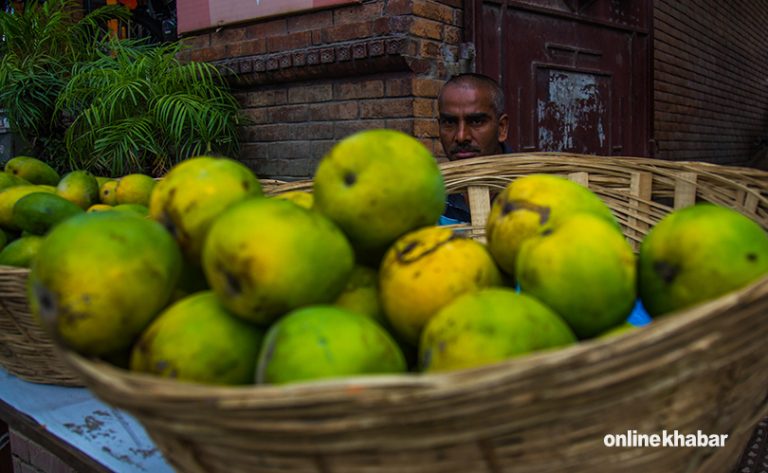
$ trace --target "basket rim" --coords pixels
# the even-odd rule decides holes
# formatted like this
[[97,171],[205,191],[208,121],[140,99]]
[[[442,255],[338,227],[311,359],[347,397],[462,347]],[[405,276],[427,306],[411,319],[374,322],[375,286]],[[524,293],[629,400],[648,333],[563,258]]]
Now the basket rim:
[[623,352],[640,350],[666,340],[675,335],[682,338],[696,331],[687,330],[711,318],[722,316],[724,311],[768,295],[768,274],[748,286],[692,307],[664,315],[646,326],[610,337],[584,340],[567,347],[527,354],[484,366],[444,372],[388,374],[344,377],[299,382],[282,385],[213,386],[199,383],[167,379],[147,374],[131,372],[99,360],[87,358],[55,343],[65,360],[86,380],[86,384],[108,384],[118,393],[151,397],[156,401],[168,401],[171,407],[174,401],[193,401],[198,399],[211,400],[214,396],[219,402],[262,407],[296,407],[303,400],[309,404],[316,404],[325,400],[337,402],[341,393],[350,400],[363,395],[394,400],[400,397],[416,398],[421,394],[434,395],[435,390],[446,396],[463,391],[469,382],[477,389],[497,384],[501,380],[535,374],[566,362],[582,362],[607,358],[619,350]]

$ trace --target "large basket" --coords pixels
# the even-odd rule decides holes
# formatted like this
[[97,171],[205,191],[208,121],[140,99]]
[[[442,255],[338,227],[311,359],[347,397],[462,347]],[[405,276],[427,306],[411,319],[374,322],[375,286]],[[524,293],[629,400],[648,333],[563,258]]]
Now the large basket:
[[83,386],[82,382],[74,371],[62,359],[48,335],[33,317],[29,310],[26,288],[29,269],[6,266],[0,266],[0,366],[10,373],[30,382],[68,386]]
[[[768,356],[764,347],[768,336],[768,276],[745,289],[657,321],[641,330],[478,368],[442,374],[372,376],[281,386],[217,387],[181,383],[135,374],[66,351],[66,358],[98,397],[137,416],[174,468],[187,472],[417,473],[476,472],[724,473],[735,465],[755,425],[768,411]],[[449,190],[468,190],[475,220],[467,229],[482,238],[482,214],[488,203],[488,187],[501,188],[514,177],[534,173],[566,174],[595,190],[612,207],[631,241],[637,242],[658,219],[673,208],[702,198],[734,207],[768,227],[768,174],[698,163],[666,162],[644,159],[544,154],[480,158],[442,165]],[[725,448],[607,448],[604,443],[606,434],[648,434],[728,434]],[[283,189],[309,189],[307,182],[286,184]]]

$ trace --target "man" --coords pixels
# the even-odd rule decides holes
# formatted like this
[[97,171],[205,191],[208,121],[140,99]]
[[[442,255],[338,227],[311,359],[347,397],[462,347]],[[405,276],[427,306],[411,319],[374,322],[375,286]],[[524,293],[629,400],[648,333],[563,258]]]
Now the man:
[[[509,119],[504,110],[504,96],[503,91],[497,82],[485,75],[473,73],[467,73],[454,76],[444,84],[438,96],[438,119],[440,140],[448,159],[452,161],[474,157],[506,153],[511,152],[506,143]],[[440,224],[450,224],[470,221],[470,213],[463,194],[453,194],[448,196],[445,213],[440,220]]]
[[465,159],[472,157],[506,153],[510,151],[506,144],[508,129],[508,117],[504,110],[504,94],[498,83],[489,77],[474,73],[468,73],[454,76],[444,84],[438,96],[439,132],[441,143],[449,160]]

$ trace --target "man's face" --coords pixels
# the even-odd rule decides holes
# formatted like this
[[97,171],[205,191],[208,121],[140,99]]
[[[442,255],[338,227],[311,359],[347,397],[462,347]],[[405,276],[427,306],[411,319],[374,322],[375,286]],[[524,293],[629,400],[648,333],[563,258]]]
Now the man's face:
[[492,103],[491,92],[487,87],[476,87],[470,84],[460,84],[447,85],[442,92],[441,99],[438,104],[439,112],[439,128],[440,140],[449,160],[465,159],[470,157],[497,154],[501,152],[499,143],[506,140],[508,119],[506,114],[497,116]]

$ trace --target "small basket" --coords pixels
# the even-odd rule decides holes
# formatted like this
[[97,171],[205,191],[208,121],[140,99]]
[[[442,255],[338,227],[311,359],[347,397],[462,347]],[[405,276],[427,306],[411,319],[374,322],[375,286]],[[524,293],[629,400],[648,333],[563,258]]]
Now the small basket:
[[29,269],[7,266],[0,266],[0,366],[11,374],[30,382],[68,386],[83,386],[82,382],[74,371],[61,358],[49,336],[33,317],[29,309],[26,288]]
[[[746,288],[658,320],[646,328],[609,338],[585,341],[571,347],[534,354],[478,368],[446,373],[369,376],[278,386],[216,387],[177,382],[133,373],[65,351],[64,356],[99,398],[136,416],[173,466],[183,472],[340,473],[501,473],[607,472],[724,473],[734,467],[756,423],[768,413],[768,355],[764,349],[768,334],[768,276]],[[483,157],[441,165],[450,191],[468,191],[474,222],[464,228],[480,238],[491,189],[504,187],[514,177],[535,173],[563,174],[588,185],[611,205],[631,242],[638,242],[658,219],[673,208],[702,199],[734,207],[768,227],[768,173],[696,163],[654,161],[649,159],[545,154]],[[681,434],[728,434],[724,448],[608,448],[603,442],[609,434],[661,434],[676,431]],[[311,188],[306,182],[286,184],[282,189]]]

